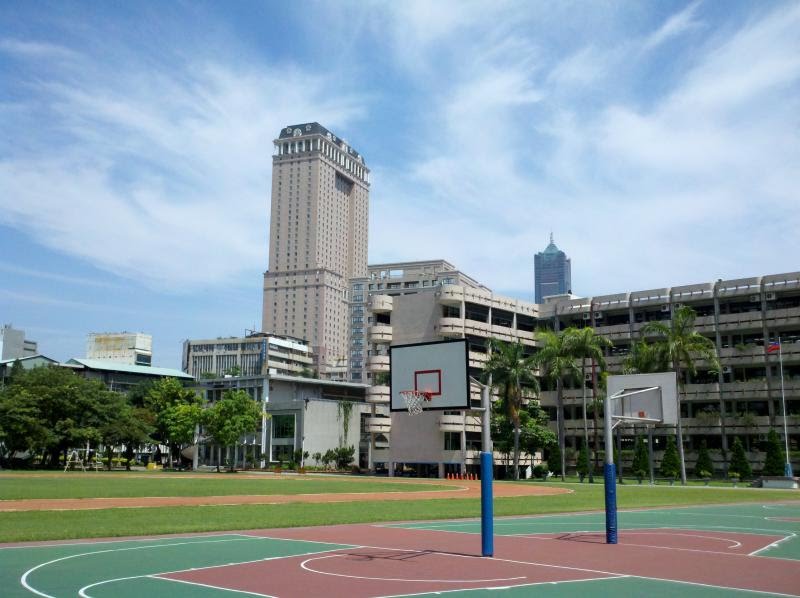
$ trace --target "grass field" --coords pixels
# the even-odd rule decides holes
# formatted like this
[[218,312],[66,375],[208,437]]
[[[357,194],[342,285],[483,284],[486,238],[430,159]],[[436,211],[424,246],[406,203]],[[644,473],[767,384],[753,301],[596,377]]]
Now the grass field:
[[[450,499],[446,500],[371,501],[352,503],[233,505],[135,508],[64,511],[25,511],[0,513],[0,542],[88,538],[324,525],[346,523],[404,521],[423,519],[449,519],[479,516],[480,508],[478,499]],[[800,497],[795,491],[667,486],[626,485],[617,487],[619,509],[670,506],[792,501]],[[241,489],[247,487],[254,493],[264,492],[263,488],[275,494],[306,492],[362,492],[392,483],[372,478],[323,478],[306,483],[292,478],[261,480],[237,479],[231,476],[208,480],[206,490],[226,495],[247,493]],[[603,509],[603,484],[552,484],[570,489],[572,493],[556,496],[496,498],[494,509],[496,516],[565,513]],[[39,497],[48,484],[48,477],[26,476],[19,477],[0,476],[0,485],[5,493],[7,482],[13,481],[18,498]],[[188,491],[192,484],[202,484],[207,480],[174,474],[160,474],[143,480],[157,485],[161,497],[168,487]],[[113,474],[89,480],[130,489],[139,483],[137,478]],[[87,478],[67,476],[65,485],[55,484],[48,490],[55,498],[71,496],[75,490],[71,485]],[[403,483],[402,490],[409,490],[422,484]],[[391,490],[397,491],[397,485],[392,485]]]
[[93,472],[89,474],[0,474],[0,500],[31,499],[90,498],[144,497],[167,496],[212,496],[339,493],[358,492],[405,492],[443,489],[447,487],[408,483],[391,482],[384,478],[287,476],[283,477],[245,477],[239,474],[227,474],[195,476],[179,473],[162,473]]

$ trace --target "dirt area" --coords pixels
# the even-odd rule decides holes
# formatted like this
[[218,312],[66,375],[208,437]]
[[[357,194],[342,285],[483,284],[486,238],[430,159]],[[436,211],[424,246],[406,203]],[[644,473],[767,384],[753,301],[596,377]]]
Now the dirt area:
[[[416,479],[411,482],[398,481],[396,485],[401,486],[405,483],[425,483],[451,487],[445,490],[423,491],[364,492],[279,495],[280,494],[260,495],[162,497],[101,498],[0,500],[0,511],[63,510],[78,510],[178,506],[223,505],[304,503],[328,503],[362,501],[413,500],[424,500],[480,497],[480,481],[467,481],[435,480],[425,481]],[[494,497],[540,496],[562,494],[571,490],[539,484],[494,484]]]

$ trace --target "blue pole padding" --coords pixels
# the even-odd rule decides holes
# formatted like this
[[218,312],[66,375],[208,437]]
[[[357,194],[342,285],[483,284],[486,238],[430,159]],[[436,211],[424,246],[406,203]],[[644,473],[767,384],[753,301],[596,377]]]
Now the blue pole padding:
[[493,543],[493,491],[492,487],[493,473],[493,457],[491,452],[480,452],[481,494],[481,524],[482,556],[487,557],[492,557],[494,552]]
[[604,468],[605,502],[606,512],[606,544],[617,544],[617,512],[616,489],[616,466],[612,463],[605,463]]
[[785,463],[785,469],[784,473],[785,477],[793,477],[793,473],[792,466],[790,462]]

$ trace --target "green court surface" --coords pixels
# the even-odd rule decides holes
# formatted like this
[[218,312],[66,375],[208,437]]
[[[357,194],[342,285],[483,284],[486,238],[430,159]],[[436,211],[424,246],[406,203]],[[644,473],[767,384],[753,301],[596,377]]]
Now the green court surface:
[[[263,589],[258,593],[229,588],[226,582],[237,581],[222,574],[217,583],[206,585],[189,581],[154,577],[160,574],[203,570],[211,567],[268,561],[279,564],[283,575],[290,577],[298,573],[297,557],[323,555],[333,551],[362,548],[356,544],[347,542],[347,526],[342,526],[342,544],[231,533],[226,534],[0,547],[0,594],[6,597],[40,596],[47,597],[78,596],[82,598],[184,597],[283,596],[302,595],[302,578],[298,578],[298,593],[270,594],[270,576],[264,576]],[[738,558],[752,558],[752,567],[758,568],[760,557],[786,559],[787,570],[797,571],[794,561],[800,561],[800,503],[758,505],[720,505],[619,512],[620,534],[637,529],[706,530],[777,537],[782,539]],[[612,573],[613,577],[540,582],[501,588],[504,596],[517,597],[535,595],[544,597],[588,594],[593,596],[645,595],[651,597],[682,595],[697,596],[773,595],[766,592]],[[495,535],[529,537],[556,533],[603,532],[604,513],[585,513],[495,519]],[[480,522],[475,519],[379,525],[374,527],[374,543],[382,542],[382,529],[439,531],[446,535],[480,533]],[[451,589],[429,593],[412,592],[416,596],[450,595],[471,598],[496,596],[499,588],[490,586],[483,589]],[[380,574],[382,563],[375,559],[376,575]],[[305,528],[310,535],[325,528]],[[424,553],[425,541],[421,539],[419,547]],[[463,543],[470,545],[476,540],[469,538]],[[796,593],[800,595],[799,578]]]

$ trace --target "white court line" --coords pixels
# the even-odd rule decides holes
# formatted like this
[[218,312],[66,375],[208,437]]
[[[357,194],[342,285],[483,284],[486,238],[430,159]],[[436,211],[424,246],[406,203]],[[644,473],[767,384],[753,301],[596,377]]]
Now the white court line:
[[790,535],[786,535],[781,539],[753,552],[749,553],[749,556],[755,556],[762,552],[776,547],[780,544],[792,538],[796,537],[796,534],[790,532]]
[[151,575],[147,577],[164,581],[174,582],[204,587],[231,592],[264,597],[265,598],[278,598],[271,595],[229,588],[222,586],[218,586],[190,581],[171,578],[164,578]]
[[259,596],[266,598],[277,598],[270,595],[253,592],[249,592],[222,587],[213,585],[174,579],[158,577],[159,574],[152,574],[148,575],[144,575],[116,578],[99,582],[85,586],[79,590],[78,595],[81,598],[93,598],[86,592],[91,588],[109,583],[139,579],[149,578],[158,580],[182,583],[216,589],[224,590],[236,593]]
[[178,546],[192,544],[200,544],[241,541],[244,539],[240,538],[231,538],[222,540],[211,540],[203,542],[183,542],[145,546],[141,546],[94,551],[57,558],[37,565],[27,570],[20,579],[20,583],[29,591],[45,598],[55,598],[37,590],[27,583],[27,579],[31,573],[39,569],[52,564],[63,561],[90,555],[127,551]]
[[[481,590],[497,591],[509,589],[512,587],[521,588],[525,588],[530,586],[553,585],[558,585],[572,583],[599,581],[626,578],[631,577],[628,575],[617,575],[619,576],[588,578],[569,580],[553,581],[535,582],[524,584],[515,584],[514,586],[496,587],[472,588],[464,589],[442,590],[436,591],[435,594],[443,594],[455,592],[463,592]],[[428,595],[433,592],[418,592],[420,593],[388,595],[376,598],[399,598]]]
[[350,555],[342,554],[337,554],[307,559],[300,564],[301,568],[312,573],[352,579],[379,581],[414,582],[447,583],[455,583],[459,584],[472,583],[482,583],[519,580],[528,578],[526,576],[510,577],[506,578],[484,579],[467,580],[463,579],[459,580],[425,579],[396,578],[378,577],[371,577],[320,571],[309,567],[308,563],[314,561],[332,558],[342,558]]
[[680,580],[645,576],[630,575],[629,577],[641,579],[668,582],[673,583],[720,589],[738,591],[759,594],[764,594],[774,596],[782,596],[791,598],[795,598],[800,595],[800,594],[789,594],[765,590],[759,590],[730,586],[725,586]]
[[[76,558],[98,554],[177,546],[186,545],[241,541],[257,539],[262,540],[280,540],[292,542],[307,542],[303,540],[273,538],[240,534],[233,534],[237,537],[218,540],[205,540],[201,542],[180,542],[168,544],[157,544],[146,546],[141,546],[93,551],[66,556],[39,564],[25,572],[19,582],[29,591],[45,598],[56,598],[37,590],[27,583],[27,579],[31,573],[43,567],[59,562]],[[341,544],[339,547],[328,550],[311,552],[252,560],[233,563],[235,565],[313,554],[348,549],[346,544],[344,549]],[[184,569],[131,577],[130,579],[155,575],[161,575],[191,570],[203,570],[223,566],[227,564],[217,564],[203,567]],[[308,541],[310,543],[329,544],[333,543]],[[98,583],[107,583],[113,580]]]
[[[150,577],[167,581],[172,581],[188,583],[196,583],[159,576],[192,571],[199,571],[221,567],[232,566],[297,557],[305,556],[338,550],[344,550],[342,547],[325,551],[310,552],[291,555],[287,555],[257,559],[232,563],[212,565],[201,567],[194,567],[187,569],[181,569],[141,575],[104,580],[96,583],[85,586],[79,590],[79,595],[83,598],[92,598],[84,594],[87,589],[93,587],[113,582]],[[204,585],[197,582],[196,585]],[[231,589],[230,591],[239,591]]]

